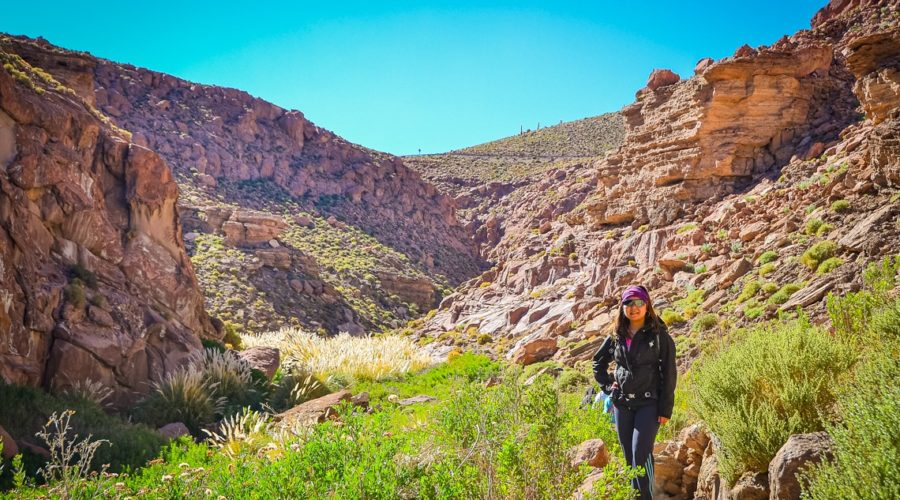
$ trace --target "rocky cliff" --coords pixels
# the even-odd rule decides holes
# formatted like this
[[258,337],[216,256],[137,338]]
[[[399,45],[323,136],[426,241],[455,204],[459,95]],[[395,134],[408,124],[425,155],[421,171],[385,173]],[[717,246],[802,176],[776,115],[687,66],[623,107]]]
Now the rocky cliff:
[[447,298],[424,327],[422,341],[440,354],[457,345],[477,345],[524,364],[552,358],[569,364],[588,358],[613,323],[617,293],[628,283],[642,282],[654,289],[658,311],[664,311],[684,363],[691,362],[700,340],[732,327],[753,322],[801,306],[816,318],[824,314],[824,295],[857,288],[864,264],[896,251],[900,235],[898,224],[897,140],[899,136],[896,38],[900,13],[896,2],[833,2],[814,19],[812,27],[764,47],[740,47],[731,58],[700,60],[693,76],[685,80],[667,70],[654,71],[634,102],[622,110],[627,135],[620,148],[588,165],[575,165],[549,171],[542,180],[501,199],[505,215],[487,225],[494,237],[487,252],[497,264]]
[[130,141],[130,135],[110,124],[109,119],[78,95],[88,82],[77,69],[78,59],[62,54],[55,61],[62,71],[80,75],[63,83],[19,56],[10,38],[0,40],[0,190],[0,377],[9,382],[44,386],[57,392],[92,380],[114,390],[113,403],[125,405],[200,348],[200,337],[217,335],[203,307],[203,299],[183,243],[177,210],[178,190],[168,165],[157,153]]
[[300,112],[286,110],[237,90],[191,83],[168,75],[60,49],[42,40],[11,38],[9,42],[28,63],[45,69],[124,129],[132,131],[134,143],[158,152],[170,164],[183,195],[179,201],[189,253],[195,264],[211,313],[240,329],[260,331],[295,322],[314,330],[362,332],[367,329],[397,326],[434,306],[444,290],[479,273],[483,266],[467,229],[457,222],[454,201],[405,166],[401,159],[354,145],[310,122]]

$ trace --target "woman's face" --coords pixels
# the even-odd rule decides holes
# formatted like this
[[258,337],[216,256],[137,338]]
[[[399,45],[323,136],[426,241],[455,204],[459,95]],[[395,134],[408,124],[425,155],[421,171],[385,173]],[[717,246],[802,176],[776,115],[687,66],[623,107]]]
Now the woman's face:
[[645,318],[648,307],[646,303],[639,299],[632,299],[625,302],[623,306],[626,317],[631,321],[639,321]]

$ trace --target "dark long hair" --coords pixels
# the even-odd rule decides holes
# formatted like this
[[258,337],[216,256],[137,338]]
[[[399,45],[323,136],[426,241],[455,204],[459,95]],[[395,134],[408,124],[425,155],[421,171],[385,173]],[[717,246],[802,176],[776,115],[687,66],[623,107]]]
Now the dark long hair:
[[[629,320],[624,312],[624,306],[620,301],[618,305],[618,313],[616,325],[616,332],[619,340],[624,340],[628,335]],[[652,304],[652,299],[647,304],[647,311],[645,319],[645,324],[654,328],[658,327],[659,325],[664,324],[654,311]],[[649,291],[642,285],[636,285],[647,293],[648,297],[650,296]]]

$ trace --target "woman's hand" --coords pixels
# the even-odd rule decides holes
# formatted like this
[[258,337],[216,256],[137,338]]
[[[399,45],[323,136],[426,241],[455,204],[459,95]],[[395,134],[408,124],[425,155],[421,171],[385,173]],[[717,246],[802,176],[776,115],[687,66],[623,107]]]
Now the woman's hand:
[[659,416],[658,419],[658,423],[661,425],[665,425],[669,420],[669,418],[661,416]]

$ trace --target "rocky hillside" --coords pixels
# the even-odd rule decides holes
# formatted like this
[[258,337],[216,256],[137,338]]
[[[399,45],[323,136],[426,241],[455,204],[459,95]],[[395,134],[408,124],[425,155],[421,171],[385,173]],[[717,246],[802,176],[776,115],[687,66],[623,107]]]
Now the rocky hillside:
[[133,133],[134,143],[157,151],[171,166],[183,195],[178,208],[184,221],[187,244],[212,314],[238,327],[258,331],[294,322],[314,330],[362,332],[366,329],[393,327],[435,306],[445,290],[479,273],[483,267],[466,230],[457,222],[453,201],[404,165],[400,159],[354,145],[306,120],[300,112],[286,110],[237,90],[195,84],[171,76],[59,49],[42,40],[8,38],[5,46],[36,67],[44,68],[119,126]]
[[[200,337],[219,337],[203,307],[203,298],[183,244],[177,209],[178,189],[167,163],[156,153],[130,141],[130,136],[69,86],[19,56],[9,38],[0,41],[0,245],[0,377],[11,383],[42,385],[57,392],[96,382],[113,391],[112,403],[124,406],[149,389],[149,382],[160,380],[201,347]],[[80,58],[59,53],[57,63],[76,72]]]
[[687,364],[696,354],[700,341],[732,326],[758,321],[801,306],[821,318],[826,293],[858,289],[864,264],[897,251],[900,233],[897,217],[900,181],[897,57],[900,16],[896,2],[834,2],[806,29],[762,48],[740,47],[731,58],[700,60],[693,76],[684,81],[668,70],[655,70],[633,104],[623,108],[627,136],[619,149],[587,166],[545,174],[540,182],[522,187],[501,216],[487,222],[486,252],[497,265],[446,298],[425,325],[420,341],[443,353],[458,345],[477,345],[526,365],[550,358],[569,363],[589,358],[613,321],[617,294],[626,283],[641,282],[650,286]]
[[[593,170],[590,166],[609,151],[621,145],[624,135],[624,122],[620,113],[609,113],[603,115],[565,123],[535,131],[525,131],[518,135],[442,154],[405,157],[405,162],[445,192],[450,193],[459,209],[458,216],[470,231],[484,256],[493,260],[492,248],[501,240],[503,227],[510,225],[507,220],[529,210],[522,207],[523,197],[530,197],[528,186],[541,186],[541,191],[556,191],[549,186],[567,176],[592,183]],[[575,193],[566,193],[565,203],[576,203],[564,210],[569,210],[580,202]],[[582,194],[587,195],[591,187],[585,183]]]

